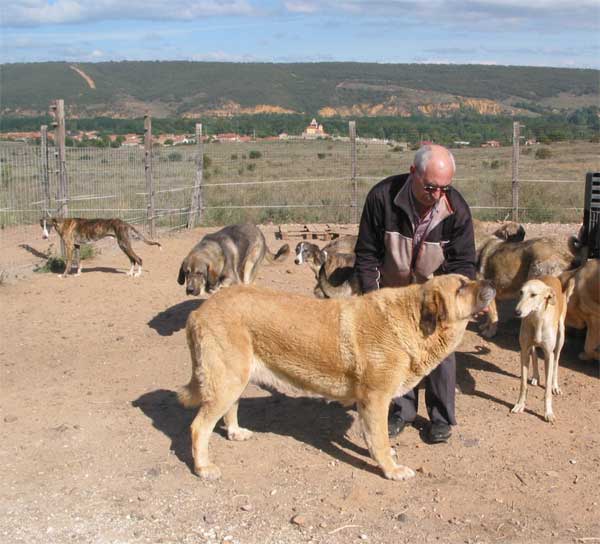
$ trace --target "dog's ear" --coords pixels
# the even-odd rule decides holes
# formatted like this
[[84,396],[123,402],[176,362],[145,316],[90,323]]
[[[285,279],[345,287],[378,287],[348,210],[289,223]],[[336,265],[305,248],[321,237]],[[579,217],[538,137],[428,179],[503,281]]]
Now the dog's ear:
[[186,266],[187,268],[187,258],[186,260],[185,258],[180,267],[178,276],[177,280],[178,284],[183,285],[185,282],[186,277],[185,270]]
[[554,291],[554,290],[549,289],[549,290],[545,298],[546,298],[546,300],[547,304],[554,305],[556,304],[556,294]]
[[219,281],[219,276],[214,268],[207,264],[206,269],[206,290],[211,289],[216,287]]
[[434,288],[427,288],[424,292],[421,305],[420,327],[424,335],[428,336],[434,333],[437,327],[438,322],[446,320],[447,316],[447,310],[445,302],[439,290]]

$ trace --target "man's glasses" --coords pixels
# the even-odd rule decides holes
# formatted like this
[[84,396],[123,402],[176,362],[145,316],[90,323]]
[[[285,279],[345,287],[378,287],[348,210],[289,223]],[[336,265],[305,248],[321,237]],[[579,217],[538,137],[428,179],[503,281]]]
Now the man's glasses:
[[445,194],[449,192],[451,188],[450,186],[444,186],[442,187],[434,185],[423,185],[423,190],[430,194],[433,194],[437,192],[437,191],[441,191],[442,194]]

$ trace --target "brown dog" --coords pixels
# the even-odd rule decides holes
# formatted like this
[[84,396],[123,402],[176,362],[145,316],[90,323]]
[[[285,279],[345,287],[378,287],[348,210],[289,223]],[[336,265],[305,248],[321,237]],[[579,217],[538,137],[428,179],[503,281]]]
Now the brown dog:
[[[137,277],[142,274],[142,260],[134,251],[131,245],[130,234],[132,232],[148,245],[155,245],[161,248],[161,243],[148,240],[136,229],[130,224],[120,219],[94,219],[72,218],[59,218],[52,217],[40,219],[40,224],[43,230],[42,236],[45,240],[49,237],[49,231],[53,226],[64,242],[66,255],[66,264],[64,274],[60,277],[67,277],[71,270],[74,250],[76,251],[78,264],[76,276],[81,274],[81,261],[79,253],[80,245],[87,242],[96,241],[106,237],[114,237],[122,251],[126,254],[130,261],[131,267],[127,275]],[[135,265],[139,267],[135,273]]]
[[360,283],[354,269],[355,259],[355,254],[341,253],[333,253],[326,256],[325,261],[320,268],[317,278],[317,284],[314,289],[314,293],[317,298],[344,298],[361,293]]
[[574,292],[568,302],[566,321],[567,326],[579,329],[587,328],[584,350],[578,357],[583,360],[589,360],[600,359],[600,259],[590,259],[581,267],[576,270],[563,273],[560,278],[564,285],[572,277],[575,282]]
[[320,269],[327,259],[329,255],[340,253],[345,254],[354,254],[354,250],[358,237],[355,235],[345,235],[337,238],[325,246],[321,249],[318,245],[308,242],[303,241],[298,243],[295,249],[295,264],[299,265],[305,263],[307,263],[318,279]]
[[274,255],[268,248],[263,234],[259,228],[251,224],[229,225],[214,233],[204,236],[200,242],[193,247],[181,264],[177,280],[180,285],[186,284],[186,294],[197,296],[206,293],[212,294],[220,288],[240,283],[247,284],[252,283],[263,260],[270,262],[278,262],[284,260],[289,253],[289,247],[286,243]]
[[223,416],[229,440],[245,440],[251,436],[251,431],[239,427],[237,418],[238,400],[249,382],[309,392],[339,401],[346,405],[357,404],[365,439],[372,457],[378,464],[387,479],[402,480],[416,475],[409,467],[396,464],[392,457],[387,431],[387,413],[391,399],[411,389],[459,345],[470,318],[488,305],[495,293],[489,282],[471,281],[460,275],[446,275],[433,278],[424,284],[378,290],[361,297],[322,300],[246,286],[236,286],[218,293],[189,316],[186,328],[192,363],[192,375],[189,384],[179,393],[179,399],[185,407],[201,407],[191,426],[194,470],[202,478],[217,479],[221,470],[209,460],[208,441],[216,424]]
[[[549,238],[536,238],[519,242],[513,242],[493,241],[483,247],[479,253],[478,272],[478,278],[491,280],[497,291],[496,300],[506,300],[518,298],[521,288],[526,281],[544,275],[558,276],[562,272],[574,267],[578,261],[578,256],[573,251],[572,246],[561,248],[557,241]],[[482,334],[487,337],[492,337],[496,334],[498,325],[498,310],[494,301],[490,306],[486,321],[481,328]]]

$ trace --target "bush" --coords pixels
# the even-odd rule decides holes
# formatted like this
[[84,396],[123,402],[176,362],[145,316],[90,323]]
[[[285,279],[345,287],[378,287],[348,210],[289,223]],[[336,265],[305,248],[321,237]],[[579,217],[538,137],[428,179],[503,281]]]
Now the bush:
[[252,163],[250,163],[246,165],[248,171],[254,171],[256,168],[256,164]]
[[249,155],[248,155],[250,159],[257,159],[262,157],[262,153],[260,151],[254,150],[250,150]]
[[326,156],[326,154],[324,153],[317,153],[318,160],[319,159],[324,159]]
[[497,169],[499,168],[501,164],[500,160],[496,159],[495,159],[490,162],[490,169]]
[[535,158],[538,159],[546,159],[551,157],[552,156],[552,152],[550,148],[546,147],[543,147],[536,150],[535,154]]
[[231,154],[230,158],[232,159],[230,160],[237,160],[238,156],[237,154]]
[[179,152],[171,152],[167,157],[168,160],[172,162],[177,162],[182,161],[183,157],[181,153]]

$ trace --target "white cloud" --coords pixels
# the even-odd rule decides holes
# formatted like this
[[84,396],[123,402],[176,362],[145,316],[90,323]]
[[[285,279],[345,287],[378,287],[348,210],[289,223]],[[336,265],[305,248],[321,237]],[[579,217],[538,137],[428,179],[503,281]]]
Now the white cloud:
[[159,0],[129,0],[125,2],[121,0],[56,0],[51,3],[47,0],[13,0],[4,7],[3,26],[36,26],[50,24],[89,22],[98,22],[104,20],[195,20],[210,16],[237,15],[252,15],[255,11],[248,0],[173,0],[166,2]]
[[315,2],[301,1],[285,1],[284,6],[287,11],[294,13],[314,13],[319,11],[319,4]]

